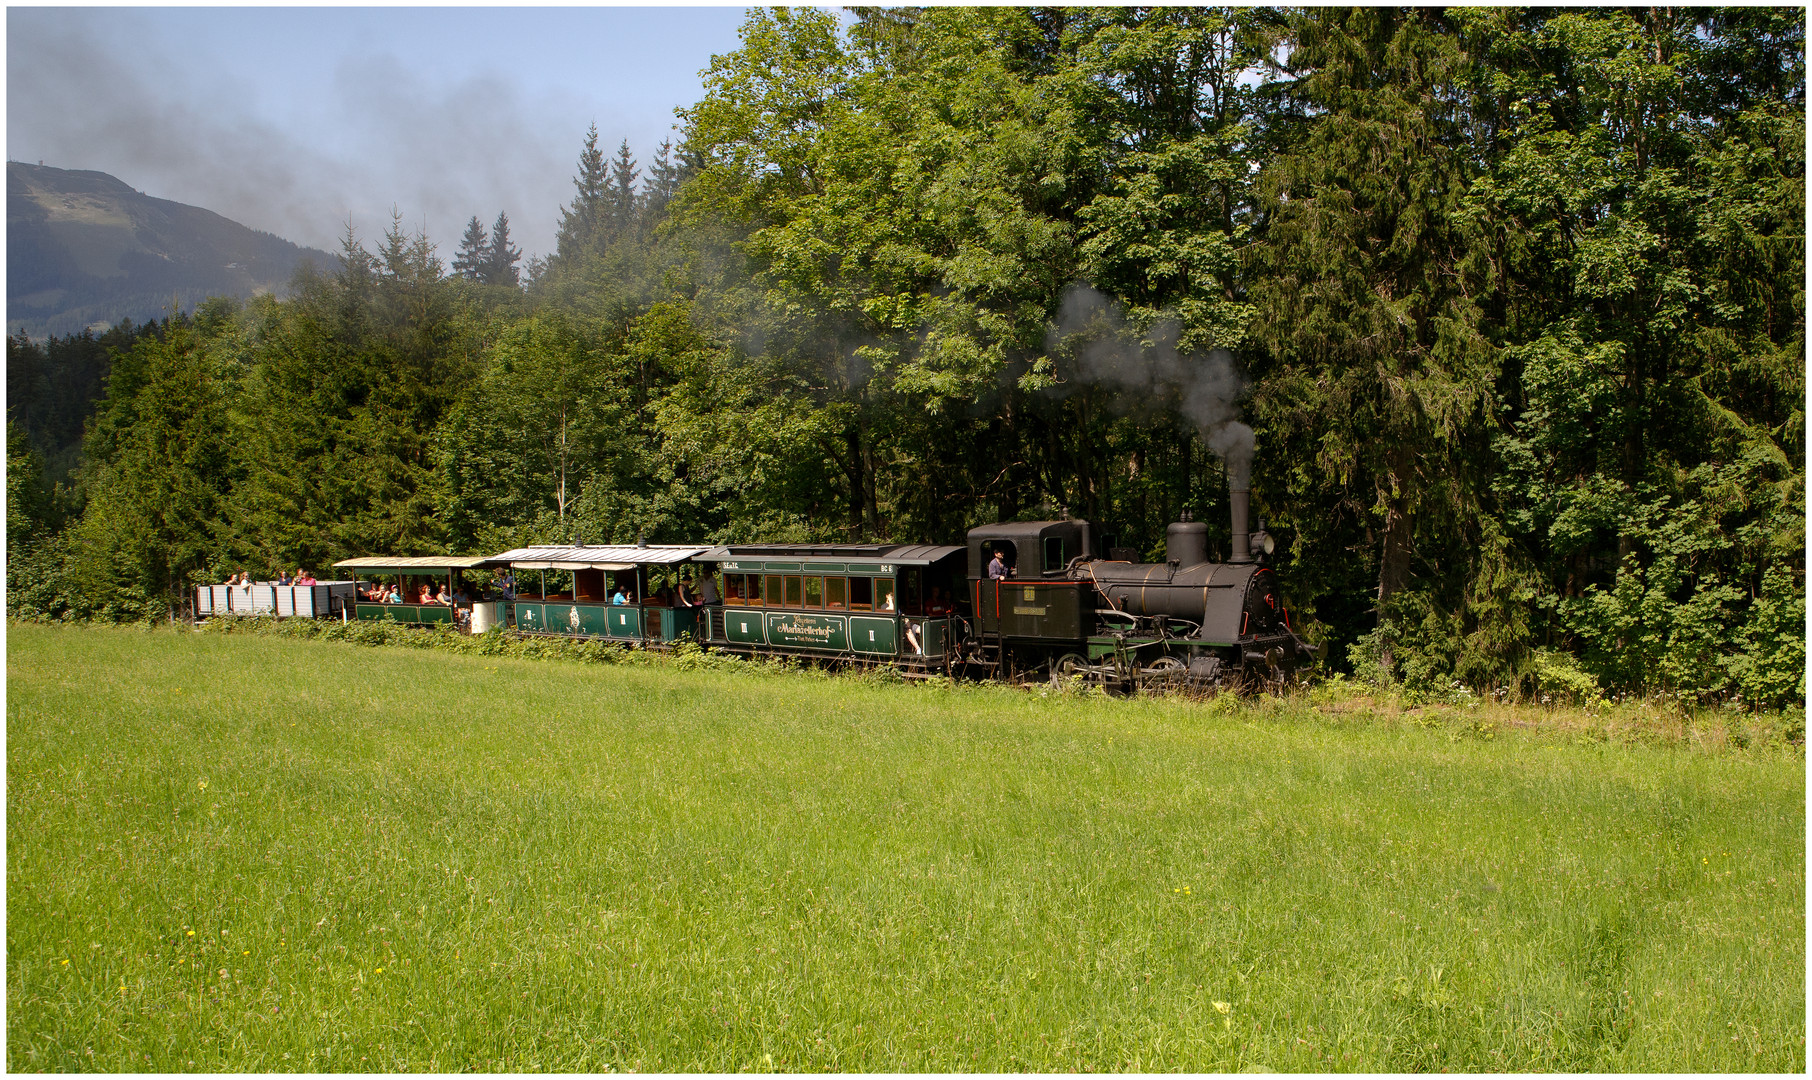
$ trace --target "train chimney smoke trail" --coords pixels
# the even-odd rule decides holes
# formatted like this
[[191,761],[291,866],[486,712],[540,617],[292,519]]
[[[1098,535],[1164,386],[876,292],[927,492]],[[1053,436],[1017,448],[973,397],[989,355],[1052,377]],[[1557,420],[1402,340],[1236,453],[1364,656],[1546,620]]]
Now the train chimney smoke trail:
[[1085,381],[1126,389],[1136,408],[1156,403],[1168,407],[1196,428],[1209,448],[1225,462],[1231,488],[1248,491],[1255,444],[1254,430],[1240,420],[1240,397],[1246,385],[1231,353],[1218,347],[1204,354],[1186,353],[1179,348],[1180,326],[1173,320],[1160,321],[1142,335],[1126,324],[1120,305],[1090,286],[1078,284],[1067,289],[1055,325],[1046,339],[1047,352],[1070,352],[1075,358],[1075,372]]

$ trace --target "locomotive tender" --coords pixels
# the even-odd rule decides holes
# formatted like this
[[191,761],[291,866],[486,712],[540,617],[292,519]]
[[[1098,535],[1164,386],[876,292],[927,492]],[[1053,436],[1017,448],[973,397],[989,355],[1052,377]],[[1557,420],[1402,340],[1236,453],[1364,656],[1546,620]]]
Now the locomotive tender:
[[[1082,679],[1116,688],[1276,684],[1314,657],[1290,625],[1276,573],[1265,562],[1273,547],[1263,531],[1248,532],[1249,491],[1233,490],[1233,548],[1225,563],[1208,560],[1205,526],[1186,518],[1168,527],[1164,562],[1143,565],[1119,548],[1101,557],[1089,522],[1076,519],[991,524],[971,529],[963,546],[875,544],[587,545],[527,547],[489,557],[359,558],[335,566],[353,572],[352,593],[360,572],[394,575],[406,600],[414,575],[445,581],[452,592],[462,571],[506,572],[518,589],[469,602],[469,629],[481,632],[494,624],[527,633],[601,639],[662,649],[686,639],[729,652],[895,665],[909,674],[935,673],[1021,681],[1032,678]],[[446,606],[371,602],[361,599],[312,608],[317,617],[396,619],[408,623],[459,622],[463,613]],[[224,611],[208,586],[198,591],[198,614]],[[548,571],[571,583],[569,591],[547,593]]]

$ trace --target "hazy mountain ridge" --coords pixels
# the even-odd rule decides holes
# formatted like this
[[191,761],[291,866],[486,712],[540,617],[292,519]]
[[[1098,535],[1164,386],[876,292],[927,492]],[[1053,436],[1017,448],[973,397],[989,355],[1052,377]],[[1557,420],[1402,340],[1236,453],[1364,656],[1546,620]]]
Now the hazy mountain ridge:
[[295,268],[306,260],[325,270],[337,265],[336,257],[239,224],[209,210],[145,195],[105,172],[68,170],[13,161],[7,163],[8,223],[7,260],[7,331],[35,337],[80,332],[84,327],[112,325],[123,318],[139,321],[162,316],[176,297],[185,309],[210,296],[249,297],[265,291],[283,295]]

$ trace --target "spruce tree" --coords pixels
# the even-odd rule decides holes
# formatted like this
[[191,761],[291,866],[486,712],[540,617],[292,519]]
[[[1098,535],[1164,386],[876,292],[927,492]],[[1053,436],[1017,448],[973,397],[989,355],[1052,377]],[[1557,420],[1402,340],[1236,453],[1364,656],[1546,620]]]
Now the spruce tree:
[[662,140],[649,170],[648,182],[644,187],[642,199],[642,214],[644,221],[651,223],[658,221],[678,186],[678,168],[671,160],[672,140]]
[[637,209],[636,185],[640,172],[630,150],[627,140],[622,140],[617,154],[611,162],[606,201],[610,226],[613,238],[627,232],[634,223]]
[[458,251],[452,262],[453,271],[458,276],[474,282],[479,281],[486,268],[489,251],[489,235],[480,220],[474,214],[469,222]]
[[578,192],[569,209],[563,209],[556,240],[556,255],[562,258],[573,258],[594,245],[605,211],[607,168],[598,145],[599,133],[594,123],[589,129],[578,163],[579,170],[573,181]]
[[484,272],[480,279],[487,284],[504,285],[514,288],[520,285],[520,271],[517,265],[521,257],[521,251],[510,242],[509,225],[506,212],[500,212],[491,230],[491,237],[484,262]]

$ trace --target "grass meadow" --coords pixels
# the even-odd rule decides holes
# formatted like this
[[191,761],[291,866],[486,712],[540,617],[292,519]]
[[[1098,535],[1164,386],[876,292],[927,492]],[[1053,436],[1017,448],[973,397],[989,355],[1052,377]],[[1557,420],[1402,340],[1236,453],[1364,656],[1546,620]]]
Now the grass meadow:
[[577,665],[265,636],[9,625],[7,648],[7,1066],[27,1071],[742,1070],[1803,1071],[1805,1055],[1805,764],[1798,748],[1597,741],[1533,731],[1354,722],[1301,700],[1129,700],[651,664]]

